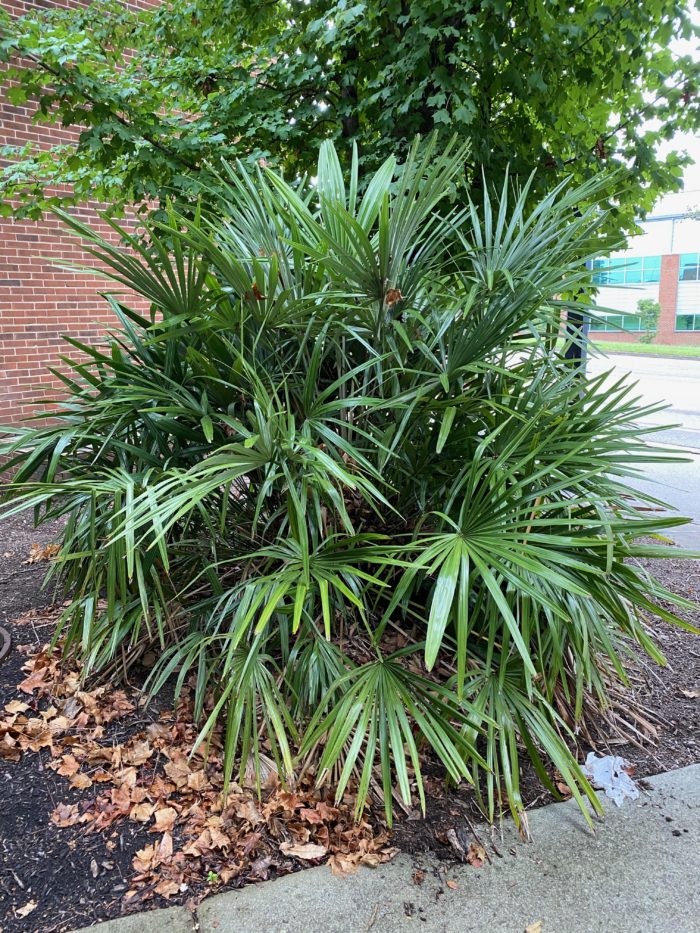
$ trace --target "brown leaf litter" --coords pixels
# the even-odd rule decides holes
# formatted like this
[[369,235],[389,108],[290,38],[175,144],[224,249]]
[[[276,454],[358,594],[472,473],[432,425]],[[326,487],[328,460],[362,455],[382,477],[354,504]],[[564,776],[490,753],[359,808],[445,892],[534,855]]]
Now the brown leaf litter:
[[[46,646],[23,665],[26,676],[18,688],[27,698],[7,702],[0,717],[0,757],[15,763],[24,755],[46,749],[51,758],[47,766],[65,779],[66,799],[57,803],[49,818],[57,828],[78,827],[87,834],[102,833],[108,850],[114,847],[115,827],[127,821],[139,824],[154,838],[133,854],[133,875],[125,897],[127,901],[193,893],[204,884],[242,884],[284,874],[325,861],[336,875],[352,872],[361,864],[373,866],[389,860],[395,853],[381,818],[371,815],[356,822],[353,815],[354,798],[350,792],[338,805],[329,796],[328,788],[316,789],[310,773],[293,786],[283,786],[270,759],[267,781],[260,794],[252,787],[231,783],[227,797],[223,793],[221,737],[215,734],[207,757],[195,747],[198,729],[193,720],[191,697],[187,687],[174,711],[162,712],[156,721],[138,719],[141,700],[138,692],[103,685],[87,690],[76,665],[61,664],[59,651]],[[70,793],[93,788],[94,798],[70,800]],[[124,724],[115,734],[114,724]]]
[[40,562],[53,560],[58,554],[61,547],[57,544],[47,544],[43,545],[38,543],[33,543],[30,548],[27,558],[23,563],[29,565]]

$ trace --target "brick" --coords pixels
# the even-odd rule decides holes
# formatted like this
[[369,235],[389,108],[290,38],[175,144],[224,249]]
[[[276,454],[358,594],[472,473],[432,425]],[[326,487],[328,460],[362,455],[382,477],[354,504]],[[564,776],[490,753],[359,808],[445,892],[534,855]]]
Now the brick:
[[[48,371],[48,366],[60,366],[59,355],[76,353],[61,339],[64,333],[90,343],[97,341],[103,333],[104,323],[112,317],[99,292],[105,290],[105,280],[96,275],[57,268],[50,260],[92,263],[92,258],[83,253],[78,240],[63,230],[56,218],[49,216],[40,221],[0,219],[0,424],[14,423],[36,412],[32,402],[43,395],[53,394],[58,382]],[[15,106],[0,97],[0,137],[15,146],[31,141],[46,149],[59,143],[69,143],[78,139],[79,129],[32,122],[35,109],[34,104]],[[0,0],[4,9],[15,17],[47,7],[67,8],[86,5],[91,0]],[[97,215],[106,205],[92,203],[75,207],[74,214],[114,242],[114,231]],[[136,9],[151,6],[155,0],[138,0],[125,5]],[[144,301],[133,296],[132,305],[142,311],[148,307]],[[65,186],[54,189],[56,193],[68,191]],[[10,165],[10,160],[2,158],[0,165]],[[0,78],[7,67],[0,65]]]

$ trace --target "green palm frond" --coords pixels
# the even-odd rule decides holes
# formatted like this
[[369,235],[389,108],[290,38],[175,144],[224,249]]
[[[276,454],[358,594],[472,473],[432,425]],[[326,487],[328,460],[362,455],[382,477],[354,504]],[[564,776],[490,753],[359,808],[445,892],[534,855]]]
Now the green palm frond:
[[[70,340],[49,425],[4,429],[0,453],[11,474],[0,508],[5,516],[32,509],[37,522],[62,518],[61,550],[48,575],[65,605],[57,636],[93,670],[127,665],[152,645],[159,658],[150,686],[192,683],[203,744],[222,750],[225,780],[271,758],[285,781],[303,768],[356,794],[358,815],[371,797],[422,803],[425,756],[438,760],[451,781],[471,780],[490,817],[507,805],[522,820],[518,762],[527,755],[546,784],[555,768],[581,805],[592,794],[577,763],[576,726],[593,713],[604,716],[611,683],[624,685],[629,653],[635,647],[664,662],[653,636],[653,617],[684,625],[668,604],[684,605],[629,558],[683,553],[639,542],[683,521],[650,510],[658,500],[630,489],[648,462],[675,463],[679,455],[652,444],[639,422],[660,409],[643,403],[628,380],[577,373],[556,348],[563,311],[588,309],[592,287],[587,261],[618,245],[604,242],[602,201],[620,180],[601,177],[577,188],[564,181],[531,209],[530,184],[484,180],[478,202],[466,188],[464,146],[437,153],[433,141],[412,147],[403,165],[391,157],[367,180],[355,151],[347,178],[330,143],[322,145],[316,182],[291,182],[266,169],[222,166],[216,211],[172,203],[136,235],[110,221],[121,242],[109,242],[68,214],[60,216],[99,264],[115,326],[100,347]],[[150,312],[131,311],[125,288],[146,299]]]
[[323,782],[330,771],[340,764],[336,790],[337,799],[341,799],[354,773],[357,778],[356,815],[361,815],[374,781],[375,765],[380,774],[387,819],[391,824],[394,784],[404,804],[411,805],[413,781],[423,809],[426,803],[416,733],[428,744],[454,781],[472,780],[467,762],[474,759],[483,763],[472,745],[454,724],[466,721],[466,713],[454,703],[454,694],[434,682],[409,670],[399,662],[399,656],[405,657],[405,651],[397,655],[375,660],[342,674],[330,688],[330,693],[340,695],[329,711],[323,704],[313,718],[305,735],[301,751],[307,753],[320,743],[323,747],[319,765],[319,782]]

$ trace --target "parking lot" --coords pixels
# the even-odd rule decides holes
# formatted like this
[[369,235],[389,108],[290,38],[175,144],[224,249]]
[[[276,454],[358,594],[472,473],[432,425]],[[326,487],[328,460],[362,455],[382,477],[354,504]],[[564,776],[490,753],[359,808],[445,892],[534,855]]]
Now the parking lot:
[[700,360],[659,358],[616,354],[608,357],[596,356],[588,360],[589,373],[598,373],[614,368],[617,375],[628,371],[638,383],[639,394],[644,402],[650,404],[660,401],[667,401],[669,408],[648,418],[649,425],[671,424],[676,426],[651,437],[656,442],[682,449],[690,459],[687,463],[648,465],[645,471],[647,479],[634,485],[671,504],[682,514],[692,518],[694,524],[673,530],[672,536],[677,543],[687,547],[700,548]]

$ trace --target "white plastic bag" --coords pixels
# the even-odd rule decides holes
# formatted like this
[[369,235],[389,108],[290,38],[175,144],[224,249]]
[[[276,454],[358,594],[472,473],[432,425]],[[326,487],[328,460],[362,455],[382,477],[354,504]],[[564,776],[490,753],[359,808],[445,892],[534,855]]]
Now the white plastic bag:
[[590,751],[583,767],[584,773],[589,779],[594,787],[604,791],[607,796],[612,799],[617,806],[621,806],[625,798],[635,799],[639,798],[639,790],[625,769],[627,762],[620,757],[611,755],[599,757]]

